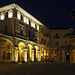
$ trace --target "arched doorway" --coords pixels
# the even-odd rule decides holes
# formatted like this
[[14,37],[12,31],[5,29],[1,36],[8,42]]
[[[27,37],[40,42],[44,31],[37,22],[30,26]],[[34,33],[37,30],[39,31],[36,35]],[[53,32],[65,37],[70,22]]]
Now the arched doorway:
[[38,46],[35,46],[34,51],[34,61],[36,61],[37,62],[39,57],[38,54],[38,48],[39,50]]
[[18,47],[19,48],[18,53],[18,62],[24,62],[24,55],[25,57],[24,52],[23,48],[25,48],[25,46],[24,42],[19,42]]
[[12,41],[11,41],[8,39],[3,37],[1,38],[0,39],[0,62],[12,62],[14,57],[13,56],[13,52],[12,51],[13,45]]
[[66,61],[70,61],[70,53],[66,52]]
[[27,62],[30,62],[34,60],[32,57],[33,57],[32,46],[31,44],[28,44],[27,49]]

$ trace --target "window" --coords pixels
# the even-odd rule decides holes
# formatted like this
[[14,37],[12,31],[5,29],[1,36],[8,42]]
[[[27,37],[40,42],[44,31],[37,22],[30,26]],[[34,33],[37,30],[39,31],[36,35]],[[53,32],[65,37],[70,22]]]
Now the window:
[[60,44],[57,42],[55,42],[55,46],[58,46]]
[[39,30],[39,25],[37,25],[37,30]]
[[27,17],[27,24],[29,24],[29,19]]
[[13,11],[11,10],[9,10],[8,15],[9,18],[12,18],[13,16]]
[[10,53],[8,51],[7,56],[7,60],[10,60]]
[[5,13],[3,11],[1,14],[1,20],[4,20],[5,16]]
[[3,59],[6,59],[6,51],[3,51]]
[[35,28],[35,23],[33,23],[33,27]]
[[56,32],[54,37],[56,38],[59,38],[58,32],[57,34]]
[[32,20],[31,25],[34,29],[35,28],[35,24]]
[[43,43],[43,39],[42,37],[42,42],[40,43]]
[[26,16],[24,16],[23,19],[26,24]]
[[46,43],[46,39],[44,43],[45,45]]
[[65,44],[67,44],[67,40],[65,40]]
[[17,14],[17,18],[20,19],[21,19],[21,14],[18,10]]
[[9,46],[8,44],[7,49],[10,49],[10,45]]

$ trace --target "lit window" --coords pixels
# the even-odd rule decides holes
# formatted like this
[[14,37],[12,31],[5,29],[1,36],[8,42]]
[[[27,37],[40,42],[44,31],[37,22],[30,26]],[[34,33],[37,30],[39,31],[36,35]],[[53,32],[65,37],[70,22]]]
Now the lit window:
[[35,23],[33,23],[33,27],[35,28]]
[[29,24],[29,19],[27,17],[27,24]]
[[1,20],[4,20],[5,16],[5,13],[3,11],[1,14]]
[[31,25],[33,28],[33,22],[32,20]]
[[13,11],[11,10],[9,10],[8,15],[9,18],[12,18],[13,16]]
[[17,18],[20,19],[21,19],[21,14],[18,10],[17,14]]
[[37,25],[37,30],[39,30],[39,25]]
[[26,24],[26,16],[24,16],[24,21]]

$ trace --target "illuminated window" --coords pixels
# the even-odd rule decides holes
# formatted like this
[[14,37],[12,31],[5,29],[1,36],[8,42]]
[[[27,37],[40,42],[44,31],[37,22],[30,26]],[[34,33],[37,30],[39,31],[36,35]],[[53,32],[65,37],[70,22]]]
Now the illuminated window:
[[25,15],[23,19],[24,21],[26,24],[26,17]]
[[33,22],[32,20],[31,25],[33,28]]
[[21,14],[18,10],[17,14],[17,18],[20,19],[21,19]]
[[11,10],[9,10],[8,14],[8,18],[12,18],[13,16],[13,11]]
[[3,11],[1,14],[1,20],[4,20],[5,16],[5,13]]
[[39,30],[39,25],[37,25],[37,30]]
[[29,19],[27,17],[27,24],[29,24]]
[[35,28],[35,23],[33,23],[33,27]]

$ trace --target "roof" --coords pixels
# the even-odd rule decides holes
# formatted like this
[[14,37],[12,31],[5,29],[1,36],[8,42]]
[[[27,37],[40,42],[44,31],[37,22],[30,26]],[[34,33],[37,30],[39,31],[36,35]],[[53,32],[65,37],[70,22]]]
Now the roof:
[[7,5],[3,7],[0,7],[0,12],[11,9],[11,8],[15,8],[24,14],[35,22],[39,24],[40,25],[44,25],[42,23],[30,14],[18,5],[14,3],[14,4]]

